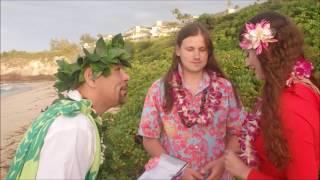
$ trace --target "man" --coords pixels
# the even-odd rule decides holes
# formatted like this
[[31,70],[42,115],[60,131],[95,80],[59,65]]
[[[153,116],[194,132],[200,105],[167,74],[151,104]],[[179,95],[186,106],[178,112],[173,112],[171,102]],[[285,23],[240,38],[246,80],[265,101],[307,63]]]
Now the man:
[[189,163],[189,167],[185,168],[180,178],[184,180],[193,179],[228,179],[228,174],[224,173],[223,154],[226,149],[237,151],[239,148],[236,135],[240,132],[241,123],[245,116],[241,103],[237,101],[237,96],[230,81],[224,76],[214,56],[213,47],[209,32],[200,24],[195,22],[186,25],[180,29],[176,37],[176,43],[171,66],[168,71],[163,77],[152,84],[146,96],[138,133],[143,137],[143,144],[145,149],[153,158],[159,156],[164,153]]
[[[84,56],[78,58],[77,62],[70,64],[62,60],[58,62],[59,67],[56,76],[57,79],[55,85],[61,97],[54,102],[51,106],[34,121],[19,146],[17,150],[6,179],[95,179],[98,173],[99,167],[103,160],[103,150],[101,150],[100,137],[98,128],[101,124],[101,120],[100,115],[112,107],[124,103],[127,95],[127,82],[130,78],[124,71],[123,66],[130,67],[128,60],[130,57],[128,53],[124,48],[124,42],[120,34],[114,37],[111,42],[106,43],[101,37],[97,42],[93,54],[84,49]],[[66,97],[60,93],[67,91]]]

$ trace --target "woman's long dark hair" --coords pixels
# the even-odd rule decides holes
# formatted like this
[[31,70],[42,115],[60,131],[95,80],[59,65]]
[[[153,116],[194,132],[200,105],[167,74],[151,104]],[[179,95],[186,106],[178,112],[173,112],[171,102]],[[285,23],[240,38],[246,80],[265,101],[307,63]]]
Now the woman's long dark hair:
[[[183,40],[191,36],[195,36],[200,34],[204,39],[205,41],[206,47],[208,51],[208,61],[205,67],[206,72],[207,71],[212,71],[217,73],[221,77],[227,79],[225,75],[218,65],[216,58],[214,57],[213,46],[209,33],[205,27],[199,23],[195,22],[186,25],[180,30],[177,36],[176,41],[176,47],[181,47]],[[174,72],[178,71],[178,65],[180,62],[180,57],[176,55],[175,51],[174,49],[173,56],[173,60],[171,66],[166,74],[165,73],[164,80],[164,90],[165,90],[164,94],[165,100],[163,104],[163,106],[166,112],[170,112],[172,110],[173,104],[173,98],[171,94],[172,87],[171,84],[172,79]],[[233,88],[236,97],[238,102],[239,102],[237,93],[235,89],[236,88]]]
[[[283,133],[283,127],[279,110],[280,109],[279,104],[280,95],[285,87],[285,83],[293,69],[293,67],[298,58],[304,57],[303,42],[303,36],[295,24],[288,18],[276,12],[265,12],[257,15],[252,18],[248,22],[255,24],[264,20],[269,21],[273,32],[275,33],[275,38],[279,41],[274,43],[269,43],[269,47],[267,49],[263,49],[262,53],[258,56],[264,76],[264,83],[262,91],[262,122],[261,127],[265,144],[265,149],[268,159],[278,168],[285,168],[290,160],[288,148],[288,143]],[[242,41],[242,35],[245,31],[245,26],[243,26],[239,36],[239,40]],[[317,86],[319,86],[316,82],[312,80]]]

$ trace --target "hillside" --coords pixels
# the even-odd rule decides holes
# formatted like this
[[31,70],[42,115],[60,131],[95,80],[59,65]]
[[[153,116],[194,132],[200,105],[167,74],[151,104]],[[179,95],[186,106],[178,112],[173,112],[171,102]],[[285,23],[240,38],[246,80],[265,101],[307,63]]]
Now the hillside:
[[61,59],[65,59],[70,61],[76,58],[80,50],[80,47],[68,47],[63,49],[37,52],[33,52],[17,51],[13,50],[8,52],[1,53],[1,62],[0,60],[1,70],[0,72],[1,76],[1,81],[6,80],[19,80],[16,78],[25,79],[48,79],[52,78],[57,69],[56,60]]

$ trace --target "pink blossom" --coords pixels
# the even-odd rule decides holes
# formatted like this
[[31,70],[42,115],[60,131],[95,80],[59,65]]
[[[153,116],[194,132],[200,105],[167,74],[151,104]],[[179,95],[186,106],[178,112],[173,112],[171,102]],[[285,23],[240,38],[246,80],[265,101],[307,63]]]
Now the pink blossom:
[[301,58],[296,62],[292,72],[290,75],[290,76],[286,82],[286,85],[290,87],[294,82],[295,81],[300,79],[309,78],[311,77],[312,71],[314,68],[311,62],[303,58]]
[[257,156],[256,155],[256,151],[253,149],[252,144],[260,128],[259,127],[259,123],[261,113],[260,109],[261,105],[261,100],[258,99],[258,100],[255,105],[256,110],[255,108],[252,113],[248,113],[247,117],[244,121],[242,125],[241,134],[239,140],[240,148],[241,150],[240,157],[247,165],[251,166],[255,166],[258,162]]
[[262,53],[263,49],[267,49],[269,44],[269,43],[276,42],[278,41],[275,39],[270,27],[270,23],[265,20],[263,20],[256,24],[248,23],[246,23],[245,28],[246,28],[246,32],[242,34],[243,38],[243,39],[239,44],[242,49],[255,49],[257,55]]

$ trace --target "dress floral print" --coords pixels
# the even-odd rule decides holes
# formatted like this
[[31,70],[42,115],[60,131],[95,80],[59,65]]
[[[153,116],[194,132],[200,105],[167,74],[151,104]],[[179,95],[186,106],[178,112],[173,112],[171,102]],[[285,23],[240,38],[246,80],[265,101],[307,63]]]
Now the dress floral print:
[[[164,90],[164,85],[161,79],[154,82],[148,91],[143,110],[139,130],[139,135],[151,138],[159,138],[163,147],[168,154],[184,161],[189,162],[192,168],[198,170],[209,162],[218,158],[223,154],[225,148],[226,136],[227,134],[234,135],[239,135],[242,121],[245,117],[245,113],[242,106],[238,107],[230,81],[229,83],[225,78],[215,77],[216,88],[222,95],[218,109],[217,107],[209,124],[196,124],[190,127],[187,127],[182,123],[175,105],[170,113],[165,113],[163,106]],[[200,112],[200,108],[202,93],[210,84],[210,77],[206,72],[197,92],[193,95],[184,82],[180,70],[179,73],[182,78],[182,84],[189,104],[188,108],[196,112]]]

